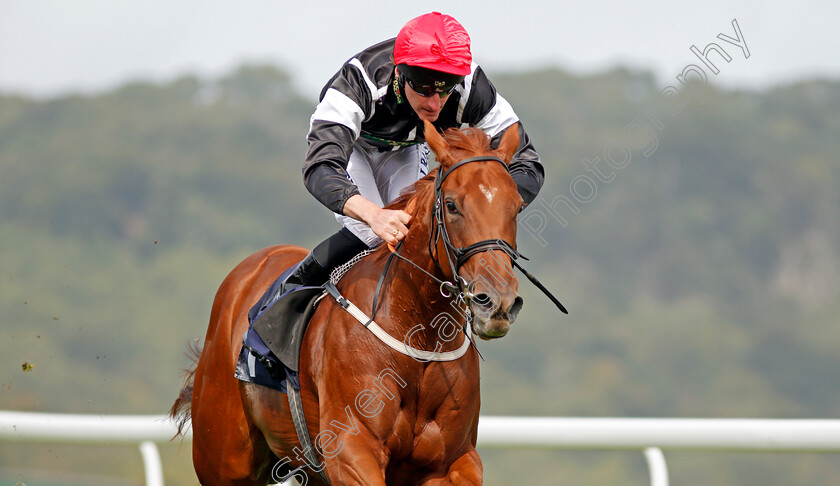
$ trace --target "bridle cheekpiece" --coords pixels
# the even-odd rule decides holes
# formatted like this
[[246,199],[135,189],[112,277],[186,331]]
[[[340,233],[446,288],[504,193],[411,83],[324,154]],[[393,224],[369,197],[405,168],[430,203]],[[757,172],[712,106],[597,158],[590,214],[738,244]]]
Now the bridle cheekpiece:
[[[499,162],[508,172],[508,165],[498,157],[485,155],[464,159],[456,163],[447,170],[438,169],[435,180],[435,195],[434,208],[435,230],[429,244],[437,246],[439,240],[443,241],[453,279],[455,284],[446,282],[440,287],[443,294],[445,284],[449,283],[450,290],[457,291],[467,298],[472,297],[468,282],[459,275],[460,268],[469,258],[478,253],[494,250],[499,250],[503,251],[514,260],[520,257],[527,259],[517,251],[513,245],[501,239],[483,240],[464,247],[456,247],[452,242],[447,229],[445,221],[442,185],[445,179],[457,168],[468,163],[477,162]],[[435,259],[436,263],[440,269],[440,263]]]

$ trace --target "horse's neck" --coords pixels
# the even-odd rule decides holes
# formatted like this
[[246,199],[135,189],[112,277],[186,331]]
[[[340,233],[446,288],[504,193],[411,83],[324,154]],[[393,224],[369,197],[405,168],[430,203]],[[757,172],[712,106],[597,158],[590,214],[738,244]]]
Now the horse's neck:
[[400,249],[400,255],[415,265],[396,257],[392,261],[388,279],[382,289],[380,312],[389,309],[388,318],[383,317],[383,325],[387,325],[391,333],[402,335],[411,333],[413,345],[421,347],[429,346],[434,347],[435,343],[440,342],[441,326],[452,325],[462,326],[465,320],[464,311],[460,308],[452,297],[447,298],[442,295],[440,280],[447,280],[441,272],[441,268],[432,258],[429,252],[429,233],[421,231],[406,239]]
[[[375,320],[388,332],[394,336],[404,336],[412,332],[412,343],[419,346],[425,342],[438,343],[439,322],[463,324],[465,320],[464,310],[451,297],[447,298],[442,295],[439,280],[448,280],[430,253],[430,240],[432,236],[433,220],[431,216],[431,203],[419,203],[428,210],[420,210],[414,217],[409,234],[403,241],[399,251],[400,256],[411,261],[413,265],[394,255],[383,281],[377,301]],[[370,256],[374,263],[355,270],[348,277],[351,282],[347,288],[347,297],[361,307],[369,309],[375,296],[375,288],[383,273],[389,254],[384,252]],[[439,265],[448,265],[444,257]]]

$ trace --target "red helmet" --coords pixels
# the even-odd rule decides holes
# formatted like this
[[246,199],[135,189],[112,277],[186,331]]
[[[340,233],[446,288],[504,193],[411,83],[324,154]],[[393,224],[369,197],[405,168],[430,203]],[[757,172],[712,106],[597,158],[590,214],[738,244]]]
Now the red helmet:
[[410,20],[400,31],[397,37],[394,52],[394,61],[396,65],[404,64],[421,67],[464,77],[470,73],[472,58],[470,50],[470,37],[462,25],[452,17],[438,12],[433,12]]

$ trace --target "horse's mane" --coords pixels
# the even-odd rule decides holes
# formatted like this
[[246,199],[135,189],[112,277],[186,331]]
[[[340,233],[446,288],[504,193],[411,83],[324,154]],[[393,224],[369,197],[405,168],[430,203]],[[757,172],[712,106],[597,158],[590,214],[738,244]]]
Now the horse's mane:
[[[491,151],[490,139],[481,129],[470,127],[462,130],[454,128],[447,129],[444,133],[444,138],[448,144],[450,149],[469,152],[476,154],[482,154]],[[436,168],[423,178],[404,189],[400,196],[387,206],[388,209],[397,209],[406,210],[409,206],[409,202],[413,199],[417,199],[412,209],[415,214],[421,206],[430,206],[434,184],[435,176],[440,169]]]

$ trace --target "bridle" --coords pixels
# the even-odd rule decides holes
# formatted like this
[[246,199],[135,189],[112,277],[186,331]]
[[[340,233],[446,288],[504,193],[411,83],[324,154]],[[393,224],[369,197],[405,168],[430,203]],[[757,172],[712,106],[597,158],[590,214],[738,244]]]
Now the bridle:
[[457,291],[468,299],[473,296],[469,289],[469,285],[464,278],[459,275],[460,268],[469,258],[476,254],[487,251],[496,250],[504,251],[513,261],[521,257],[528,260],[517,251],[513,245],[501,239],[483,240],[464,247],[456,247],[452,242],[446,224],[444,212],[445,208],[443,197],[442,185],[446,178],[456,169],[468,163],[477,162],[499,162],[508,172],[508,166],[502,159],[492,156],[478,156],[461,160],[445,171],[439,169],[435,179],[435,198],[433,211],[435,223],[434,233],[429,241],[429,250],[433,260],[440,270],[444,273],[438,260],[435,256],[437,252],[432,252],[432,245],[436,247],[442,239],[454,284],[450,284],[451,289]]
[[373,322],[377,309],[377,304],[383,282],[394,256],[412,265],[440,284],[440,292],[445,298],[456,294],[458,301],[465,304],[468,321],[472,317],[469,304],[470,300],[475,297],[469,288],[469,283],[458,272],[461,266],[472,256],[485,251],[498,250],[504,251],[511,259],[511,264],[520,270],[533,283],[550,298],[563,313],[568,314],[567,310],[551,292],[517,262],[518,257],[528,261],[528,258],[518,252],[513,245],[501,239],[482,240],[464,247],[456,247],[452,242],[445,222],[442,186],[445,179],[456,169],[468,163],[479,162],[498,162],[509,172],[508,165],[498,157],[485,155],[464,159],[456,163],[447,170],[439,169],[435,177],[435,199],[433,213],[435,226],[434,233],[429,240],[429,249],[430,255],[440,271],[445,274],[436,256],[437,252],[432,250],[433,243],[436,248],[439,241],[443,241],[454,283],[439,279],[412,261],[399,254],[402,242],[391,252],[378,281],[374,294],[371,314],[368,324]]
[[[434,237],[430,241],[434,240],[436,245],[439,240],[443,240],[453,278],[457,284],[456,290],[467,299],[474,297],[468,288],[468,283],[457,272],[467,259],[478,253],[493,250],[502,250],[510,257],[512,266],[516,267],[556,305],[561,312],[568,314],[567,310],[559,300],[534,276],[522,267],[516,259],[521,258],[527,261],[529,259],[517,251],[515,246],[501,239],[479,241],[466,247],[458,248],[453,245],[447,231],[443,212],[444,208],[442,190],[442,184],[446,177],[459,167],[468,163],[477,162],[494,161],[500,163],[509,172],[508,165],[501,159],[497,157],[484,155],[465,159],[458,162],[445,171],[438,170],[435,182],[435,200],[434,215],[436,224]],[[432,256],[436,264],[440,267],[438,261]]]

